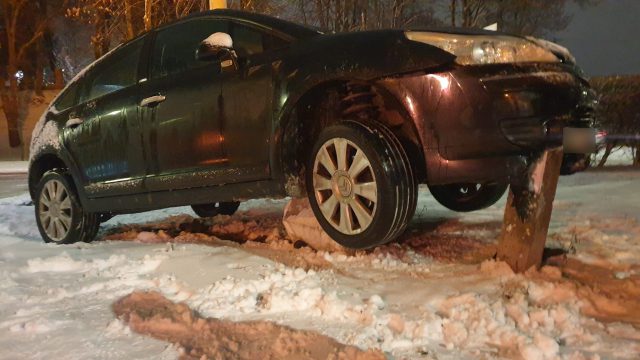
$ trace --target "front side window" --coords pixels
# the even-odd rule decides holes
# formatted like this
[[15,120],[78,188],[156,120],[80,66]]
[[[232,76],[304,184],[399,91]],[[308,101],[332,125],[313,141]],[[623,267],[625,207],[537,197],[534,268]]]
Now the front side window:
[[151,62],[151,78],[158,78],[179,73],[202,66],[206,65],[206,62],[196,60],[196,52],[201,42],[207,38],[212,34],[218,32],[223,32],[228,33],[228,22],[224,20],[214,19],[196,19],[169,27],[162,30],[157,34],[154,45],[153,56]]
[[268,51],[269,50],[277,50],[285,48],[289,46],[290,42],[280,37],[274,35],[270,35],[268,43],[266,47]]
[[87,95],[85,97],[85,101],[91,100],[105,95],[137,84],[138,66],[140,57],[144,41],[141,39],[126,46],[104,60],[95,71],[93,75],[89,78],[90,84]]
[[233,47],[239,57],[246,57],[257,54],[263,53],[265,49],[264,46],[265,38],[267,34],[261,31],[240,24],[234,23],[232,38],[233,38]]

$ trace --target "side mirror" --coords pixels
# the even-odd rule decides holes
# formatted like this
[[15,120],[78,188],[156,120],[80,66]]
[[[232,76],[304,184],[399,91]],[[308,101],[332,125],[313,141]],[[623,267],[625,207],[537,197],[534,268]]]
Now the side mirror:
[[196,52],[196,58],[200,61],[219,61],[223,70],[230,68],[237,70],[238,65],[236,53],[233,49],[233,42],[231,36],[226,33],[218,32],[213,34],[201,42]]

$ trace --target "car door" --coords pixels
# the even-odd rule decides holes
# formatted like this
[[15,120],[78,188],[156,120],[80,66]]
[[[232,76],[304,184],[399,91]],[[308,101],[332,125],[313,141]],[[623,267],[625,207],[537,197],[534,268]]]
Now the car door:
[[147,190],[152,191],[198,187],[222,183],[226,181],[225,171],[229,164],[224,152],[220,118],[221,75],[219,62],[211,61],[200,61],[196,59],[196,51],[200,43],[212,34],[218,32],[228,32],[228,21],[215,18],[199,18],[189,20],[161,29],[156,34],[149,62],[149,78],[143,85],[143,97],[142,101],[145,125],[147,129],[146,147],[151,155],[150,174],[145,183]]
[[270,175],[269,150],[269,141],[272,124],[273,96],[273,84],[272,61],[275,60],[270,52],[273,43],[270,31],[246,23],[232,22],[230,30],[233,42],[233,47],[238,57],[239,70],[234,72],[228,72],[223,75],[221,106],[224,147],[231,166],[237,170],[236,175],[231,181],[236,182],[268,179]]
[[65,143],[73,159],[80,170],[84,181],[85,191],[89,197],[98,197],[128,194],[140,191],[143,180],[146,174],[144,153],[141,140],[142,130],[140,124],[138,105],[139,90],[138,81],[139,67],[145,36],[117,50],[101,61],[84,76],[79,84],[80,104],[70,111],[64,134]]

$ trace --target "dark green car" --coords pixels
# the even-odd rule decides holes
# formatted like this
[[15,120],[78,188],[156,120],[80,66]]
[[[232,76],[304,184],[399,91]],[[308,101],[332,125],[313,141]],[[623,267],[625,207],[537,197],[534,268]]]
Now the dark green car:
[[415,212],[418,183],[428,184],[435,198],[445,206],[458,211],[472,211],[492,205],[503,195],[510,179],[522,174],[532,156],[560,142],[564,127],[589,127],[591,110],[585,98],[589,86],[572,65],[528,39],[485,31],[413,31],[391,30],[326,35],[312,29],[270,17],[228,10],[201,13],[145,34],[113,50],[76,77],[56,99],[35,128],[32,141],[29,183],[40,231],[46,242],[66,243],[93,240],[101,222],[114,215],[190,204],[199,215],[233,214],[242,200],[265,197],[308,196],[319,223],[330,236],[347,247],[364,248],[388,242],[401,235]]

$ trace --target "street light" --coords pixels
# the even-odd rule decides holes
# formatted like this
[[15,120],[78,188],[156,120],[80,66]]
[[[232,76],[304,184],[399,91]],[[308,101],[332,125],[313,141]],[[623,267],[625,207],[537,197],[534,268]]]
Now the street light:
[[211,10],[218,9],[222,9],[227,8],[227,1],[225,0],[209,0],[209,9]]

